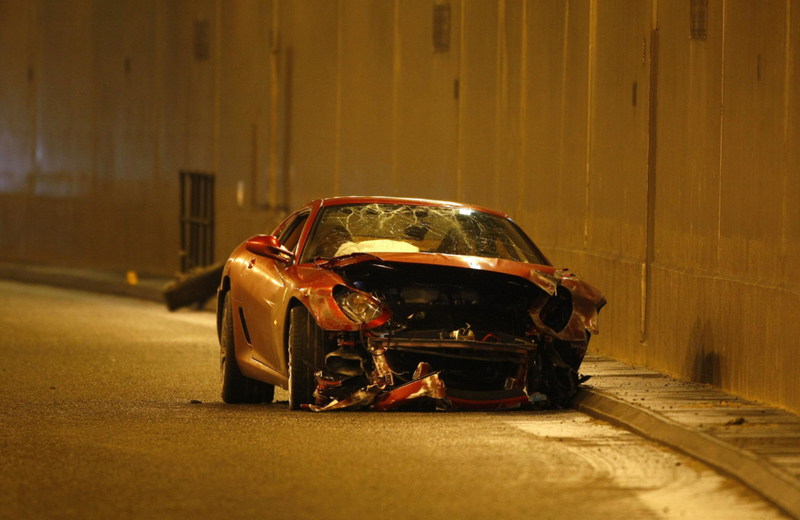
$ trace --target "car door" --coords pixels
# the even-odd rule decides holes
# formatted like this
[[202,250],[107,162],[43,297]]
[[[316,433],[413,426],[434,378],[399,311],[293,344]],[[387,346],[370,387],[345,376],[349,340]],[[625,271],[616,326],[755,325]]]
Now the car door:
[[[284,317],[280,315],[285,294],[284,276],[288,265],[269,258],[253,254],[243,272],[243,285],[250,289],[242,295],[242,307],[253,350],[253,358],[284,375],[287,369],[282,366],[282,354],[283,345],[275,345],[273,328],[279,324]],[[287,220],[286,224],[277,230],[276,234],[283,245],[290,250],[295,250],[303,229],[310,213],[306,210]]]

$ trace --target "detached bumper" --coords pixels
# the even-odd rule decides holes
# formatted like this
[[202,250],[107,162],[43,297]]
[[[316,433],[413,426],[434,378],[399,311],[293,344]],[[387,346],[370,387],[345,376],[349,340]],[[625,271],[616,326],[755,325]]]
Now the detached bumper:
[[331,390],[341,384],[318,372],[317,405],[308,407],[315,411],[328,411],[344,409],[365,408],[376,410],[390,410],[402,407],[413,402],[445,410],[459,409],[486,410],[510,409],[528,405],[532,402],[525,389],[529,360],[538,347],[532,342],[503,343],[495,341],[384,337],[367,339],[366,349],[372,358],[371,370],[365,370],[368,384],[345,398],[333,399]]
[[390,349],[461,349],[475,351],[477,356],[481,352],[501,352],[523,356],[537,349],[536,344],[527,342],[513,343],[506,343],[470,340],[435,339],[405,338],[368,338],[368,347],[371,352]]

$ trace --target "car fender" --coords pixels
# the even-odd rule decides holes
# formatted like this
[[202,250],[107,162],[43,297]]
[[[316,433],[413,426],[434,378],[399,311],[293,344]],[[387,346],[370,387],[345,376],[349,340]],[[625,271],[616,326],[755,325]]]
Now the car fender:
[[313,268],[301,268],[298,278],[302,280],[302,284],[296,286],[293,296],[303,304],[317,323],[323,330],[332,331],[356,331],[361,328],[361,324],[354,322],[347,317],[339,307],[333,296],[333,289],[339,285],[349,286],[349,284],[338,275],[329,271]]

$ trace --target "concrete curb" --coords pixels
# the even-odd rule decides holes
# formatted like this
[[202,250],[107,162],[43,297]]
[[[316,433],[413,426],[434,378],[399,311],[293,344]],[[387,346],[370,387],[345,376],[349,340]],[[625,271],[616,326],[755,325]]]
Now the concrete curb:
[[72,270],[53,268],[42,266],[31,266],[0,263],[0,279],[18,282],[46,285],[92,292],[126,296],[160,303],[164,302],[161,290],[160,284],[151,284],[130,285],[125,282],[124,275],[120,274],[118,278],[88,276],[80,270]]
[[592,389],[584,388],[573,398],[572,407],[580,412],[622,427],[647,438],[660,442],[685,453],[739,480],[796,519],[800,519],[800,488],[795,479],[751,453],[719,440],[707,434],[679,424],[659,414]]

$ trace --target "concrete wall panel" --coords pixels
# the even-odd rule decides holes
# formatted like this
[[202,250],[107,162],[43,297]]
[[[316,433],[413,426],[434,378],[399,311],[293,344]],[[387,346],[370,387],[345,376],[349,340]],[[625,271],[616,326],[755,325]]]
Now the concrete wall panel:
[[342,33],[341,62],[341,102],[340,145],[338,169],[340,178],[339,193],[343,195],[378,195],[392,193],[392,141],[394,46],[394,4],[390,2],[343,2],[341,6],[341,29]]
[[672,267],[687,266],[708,272],[716,267],[719,206],[719,174],[722,71],[722,1],[710,1],[709,5],[708,34],[705,40],[689,38],[690,29],[686,6],[678,2],[666,2],[659,5],[658,14],[659,48],[658,122],[657,165],[654,242],[655,263]]
[[499,73],[498,60],[498,3],[494,0],[472,0],[464,3],[462,27],[464,31],[460,58],[461,74],[460,78],[459,147],[458,165],[460,186],[457,196],[468,202],[492,207],[497,197],[497,161]]
[[[286,58],[285,48],[281,47],[283,34],[273,35],[273,18],[276,14],[274,2],[239,1],[221,3],[220,9],[219,134],[218,150],[219,156],[216,171],[217,223],[216,258],[225,258],[240,243],[250,235],[271,232],[277,220],[271,216],[272,205],[282,201],[270,197],[270,175],[278,176],[278,143],[273,141],[273,132],[278,132],[280,128],[273,128],[273,66],[279,67]],[[276,160],[271,162],[271,154],[276,154]],[[278,88],[283,89],[284,85],[279,83]]]
[[3,80],[0,84],[0,156],[2,160],[0,167],[0,192],[25,189],[26,173],[32,169],[33,145],[36,125],[35,107],[32,101],[31,91],[36,80],[36,70],[32,62],[32,55],[37,44],[35,40],[37,32],[31,29],[38,21],[36,6],[24,0],[2,0],[0,4],[0,63],[3,63]]
[[649,365],[695,380],[719,379],[718,343],[715,339],[718,311],[713,304],[714,298],[697,297],[716,291],[711,274],[716,270],[719,205],[719,174],[722,71],[722,1],[709,3],[707,39],[690,39],[690,17],[683,3],[659,3],[657,26],[659,33],[658,71],[659,75],[657,117],[658,122],[653,241],[653,266],[648,288],[650,307],[648,314],[648,343],[642,355]]
[[[563,72],[563,88],[558,118],[553,123],[553,131],[558,131],[560,136],[558,170],[548,174],[548,182],[558,183],[559,195],[555,201],[559,218],[550,222],[560,230],[553,238],[553,245],[558,251],[553,252],[552,261],[561,263],[561,250],[574,252],[584,250],[585,244],[587,197],[587,176],[589,84],[590,37],[590,2],[586,0],[570,0],[566,5],[564,25],[566,34]],[[577,267],[574,263],[566,263],[567,267]]]
[[292,12],[290,40],[292,49],[293,88],[291,105],[292,123],[291,128],[290,207],[295,208],[313,199],[335,194],[334,163],[336,156],[338,25],[339,12],[337,3],[324,0],[306,2],[292,2],[289,7]]
[[92,113],[91,82],[93,65],[91,55],[83,50],[91,47],[91,4],[86,1],[71,4],[60,2],[43,2],[39,13],[41,57],[40,78],[38,92],[38,126],[37,160],[41,173],[37,178],[35,192],[42,195],[65,196],[76,195],[75,188],[70,182],[69,172],[76,170],[85,174],[90,164],[92,138],[90,121]]
[[643,312],[643,264],[646,253],[648,139],[649,112],[650,30],[652,25],[651,2],[594,2],[590,5],[589,32],[590,63],[588,67],[589,78],[588,125],[589,130],[588,165],[583,186],[586,193],[586,219],[584,253],[563,254],[573,265],[569,266],[601,288],[616,305],[605,310],[603,320],[613,330],[607,335],[601,335],[595,346],[616,356],[640,363],[643,355],[639,345]]
[[449,50],[445,52],[433,52],[433,1],[411,0],[399,0],[398,32],[399,46],[396,66],[394,119],[395,123],[395,142],[393,187],[395,195],[449,200],[456,197],[457,187],[458,121],[459,114],[456,83],[459,77],[460,4],[450,2],[450,29]]
[[527,230],[546,247],[555,246],[560,232],[558,208],[563,186],[558,178],[560,155],[562,110],[566,102],[564,95],[564,51],[567,40],[565,36],[565,20],[568,4],[563,2],[529,2],[526,32],[527,54],[526,110],[523,115],[525,122],[525,155],[523,188],[520,193],[521,221]]
[[[736,393],[797,408],[800,401],[791,368],[797,361],[795,321],[790,314],[797,297],[785,277],[786,289],[778,284],[791,261],[786,255],[792,193],[791,155],[792,73],[790,56],[786,56],[786,3],[727,3],[723,68],[722,2],[710,2],[707,40],[682,39],[690,31],[685,10],[672,3],[660,5],[658,25],[661,37],[658,126],[658,156],[655,231],[655,261],[651,283],[652,304],[648,317],[652,325],[648,339],[648,365],[684,377],[720,386]],[[673,74],[673,70],[688,70],[686,75]]]
[[524,0],[507,0],[499,2],[498,9],[499,26],[498,73],[499,95],[498,99],[497,158],[496,187],[495,200],[491,200],[491,206],[501,210],[516,218],[520,198],[518,191],[521,170],[522,116],[521,112],[522,88],[522,45]]
[[646,177],[641,173],[647,171],[648,142],[648,108],[649,60],[647,51],[651,24],[650,1],[621,1],[598,2],[596,7],[597,27],[592,75],[591,132],[589,181],[588,246],[589,250],[642,261],[645,253],[646,193]]
[[[791,22],[788,41],[789,45],[786,68],[787,85],[785,93],[786,108],[785,115],[786,132],[783,142],[786,161],[785,180],[785,188],[783,196],[783,224],[785,249],[782,282],[793,295],[800,293],[800,225],[800,204],[794,202],[800,200],[800,148],[796,145],[800,140],[800,6],[792,3],[791,14]],[[785,307],[787,313],[792,307]]]
[[779,201],[783,186],[783,144],[784,118],[775,116],[784,112],[785,66],[785,35],[786,3],[780,2],[738,3],[727,3],[726,30],[730,37],[725,39],[723,88],[724,110],[722,136],[723,157],[721,174],[719,268],[722,273],[762,281],[777,282],[780,278],[782,205]]
[[224,2],[221,8],[220,76],[219,109],[219,168],[217,174],[220,187],[217,195],[228,200],[220,206],[227,207],[235,202],[238,206],[236,189],[240,182],[245,188],[244,200],[249,204],[263,202],[256,190],[261,191],[267,188],[262,181],[268,166],[267,156],[270,133],[269,121],[270,111],[270,67],[272,15],[269,5],[252,2]]

